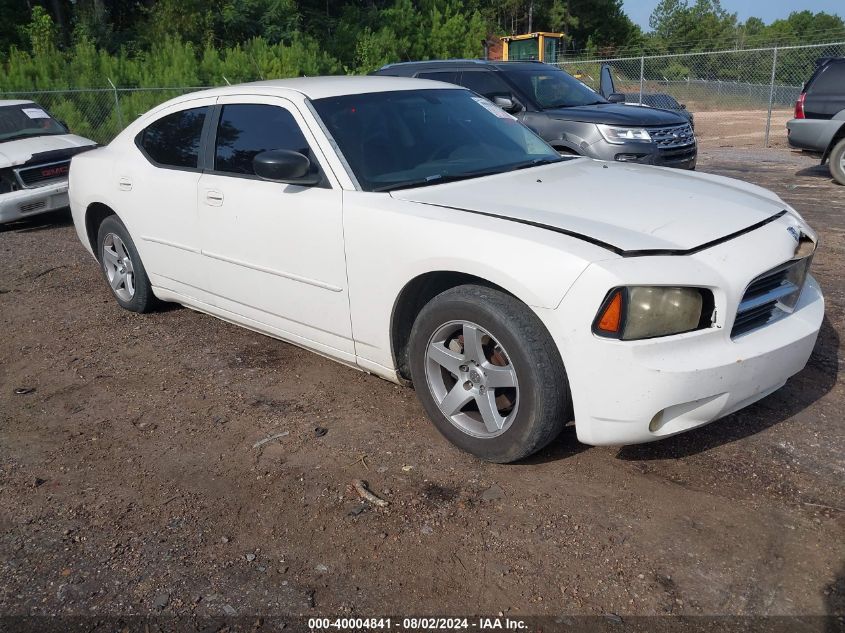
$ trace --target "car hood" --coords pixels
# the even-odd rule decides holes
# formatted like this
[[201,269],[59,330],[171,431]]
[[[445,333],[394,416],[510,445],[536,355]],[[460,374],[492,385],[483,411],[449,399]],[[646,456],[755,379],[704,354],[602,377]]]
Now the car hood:
[[600,123],[614,125],[637,126],[659,126],[680,125],[685,123],[687,119],[667,110],[620,104],[607,103],[587,106],[580,106],[543,110],[543,113],[552,118],[570,121]]
[[690,251],[748,229],[780,214],[787,206],[774,193],[751,184],[723,177],[664,168],[603,162],[579,157],[554,164],[468,180],[392,192],[394,198],[494,216],[564,232],[599,244],[623,255],[659,252],[681,252]]
[[64,135],[46,135],[19,139],[4,142],[0,141],[0,168],[19,165],[27,162],[41,154],[45,154],[45,159],[49,160],[54,152],[71,155],[81,148],[87,148],[97,146],[94,141],[72,134]]

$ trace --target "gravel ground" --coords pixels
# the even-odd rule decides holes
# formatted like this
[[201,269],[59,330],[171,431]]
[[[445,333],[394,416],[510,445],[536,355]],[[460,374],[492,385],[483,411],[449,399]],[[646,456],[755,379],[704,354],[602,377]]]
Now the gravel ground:
[[[443,614],[725,614],[845,614],[845,445],[841,372],[845,255],[845,187],[836,186],[813,159],[781,150],[759,150],[703,149],[699,169],[757,182],[773,189],[802,212],[822,236],[813,269],[827,296],[827,317],[809,366],[773,396],[707,427],[650,445],[599,449],[578,444],[571,428],[546,451],[521,464],[506,466],[483,463],[447,445],[427,420],[412,392],[280,342],[182,308],[141,316],[120,310],[63,213],[0,227],[0,613],[5,614]],[[362,504],[348,484],[359,477],[391,504],[383,510]]]

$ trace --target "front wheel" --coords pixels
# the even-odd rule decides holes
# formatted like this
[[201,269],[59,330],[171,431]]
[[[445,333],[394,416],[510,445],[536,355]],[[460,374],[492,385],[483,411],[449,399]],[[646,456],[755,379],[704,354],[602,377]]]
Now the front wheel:
[[830,170],[833,177],[840,185],[845,185],[845,138],[843,138],[835,145],[830,154],[829,159]]
[[412,329],[409,352],[412,378],[419,398],[438,430],[456,446],[488,461],[506,463],[521,459],[543,448],[557,436],[571,417],[571,406],[566,374],[555,343],[537,316],[525,304],[498,290],[469,284],[446,291],[431,300],[419,314]]

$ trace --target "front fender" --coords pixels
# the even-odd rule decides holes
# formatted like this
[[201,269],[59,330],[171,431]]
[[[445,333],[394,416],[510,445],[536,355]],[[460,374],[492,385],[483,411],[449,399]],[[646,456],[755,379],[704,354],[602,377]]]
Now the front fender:
[[441,271],[470,275],[501,287],[532,307],[553,309],[559,304],[567,291],[591,261],[619,257],[609,251],[576,238],[531,226],[446,208],[394,199],[388,195],[357,192],[344,192],[344,227],[352,327],[358,356],[385,367],[393,367],[390,335],[391,319],[397,299],[410,280],[427,273]]

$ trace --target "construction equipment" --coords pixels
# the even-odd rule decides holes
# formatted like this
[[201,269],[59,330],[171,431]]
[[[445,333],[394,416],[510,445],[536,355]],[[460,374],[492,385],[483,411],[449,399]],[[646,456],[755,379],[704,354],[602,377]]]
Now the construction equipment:
[[515,60],[536,60],[544,62],[555,63],[564,48],[564,34],[552,32],[535,32],[526,34],[502,37],[503,48],[502,53],[502,61]]

